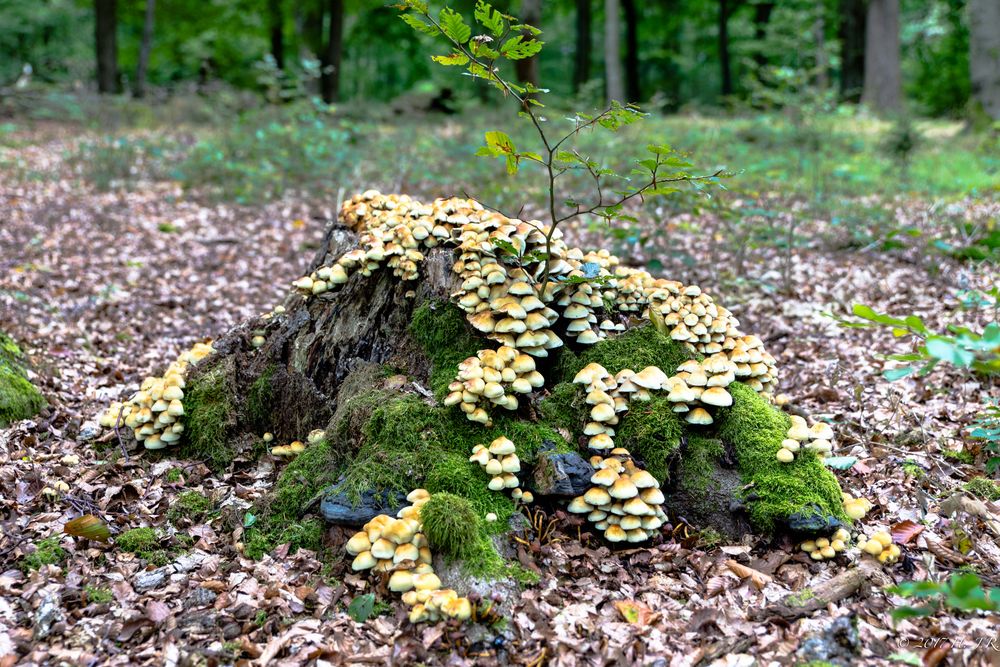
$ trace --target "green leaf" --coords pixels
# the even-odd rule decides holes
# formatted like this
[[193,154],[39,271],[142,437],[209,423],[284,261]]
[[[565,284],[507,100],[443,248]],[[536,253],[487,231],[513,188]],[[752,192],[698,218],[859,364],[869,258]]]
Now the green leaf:
[[846,470],[852,467],[857,461],[857,457],[851,456],[842,456],[838,457],[829,457],[824,459],[823,461],[825,465],[831,468],[839,470]]
[[932,357],[943,361],[947,361],[959,367],[967,367],[972,363],[975,357],[973,353],[961,348],[952,341],[941,337],[934,337],[928,339],[925,343],[928,354]]
[[465,55],[459,52],[455,52],[445,56],[432,56],[432,60],[440,64],[447,66],[464,66],[469,62],[469,58]]
[[482,0],[479,0],[476,4],[474,15],[475,20],[486,29],[495,37],[500,37],[505,31],[503,15],[499,11],[494,9],[490,4]]
[[888,369],[883,372],[883,376],[890,382],[898,380],[911,374],[916,370],[916,366],[911,365],[898,368]]
[[511,156],[516,153],[516,148],[509,136],[501,131],[487,131],[485,135],[486,146],[494,156],[507,155]]
[[463,45],[471,38],[471,27],[466,24],[460,14],[451,8],[443,7],[439,15],[439,23],[444,34],[456,42]]
[[370,618],[374,608],[375,598],[374,592],[356,597],[350,602],[348,609],[348,614],[355,622],[362,623]]
[[441,33],[436,26],[429,24],[412,14],[405,13],[400,15],[400,18],[414,29],[424,34],[435,36]]
[[251,512],[247,512],[244,517],[243,523],[243,527],[246,528],[252,527],[257,522],[257,516]]
[[503,56],[511,60],[518,60],[531,57],[535,55],[541,50],[543,43],[537,40],[531,39],[525,40],[524,36],[518,35],[509,39],[500,47],[500,51]]

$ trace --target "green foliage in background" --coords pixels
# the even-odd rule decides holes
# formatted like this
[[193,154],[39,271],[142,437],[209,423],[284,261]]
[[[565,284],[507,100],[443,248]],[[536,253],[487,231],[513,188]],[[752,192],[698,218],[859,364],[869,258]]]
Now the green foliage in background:
[[953,573],[946,581],[904,582],[886,589],[889,592],[910,599],[925,602],[920,606],[901,605],[891,611],[894,620],[933,615],[941,609],[962,612],[988,611],[993,612],[1000,610],[1000,588],[984,588],[978,575],[972,572]]

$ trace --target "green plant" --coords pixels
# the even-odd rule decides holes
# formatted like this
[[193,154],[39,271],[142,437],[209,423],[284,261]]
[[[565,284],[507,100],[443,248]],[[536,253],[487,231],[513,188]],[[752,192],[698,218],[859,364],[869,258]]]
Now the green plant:
[[976,496],[992,501],[1000,501],[1000,484],[985,477],[979,476],[971,479],[965,483],[964,489]]
[[426,536],[433,549],[453,558],[466,558],[479,539],[479,518],[469,500],[451,493],[440,492],[433,495],[420,509],[420,514]]
[[[540,292],[548,282],[553,239],[560,224],[582,216],[596,216],[609,224],[618,221],[636,221],[625,210],[625,204],[633,199],[667,195],[678,191],[677,183],[717,182],[726,173],[721,170],[707,176],[696,176],[686,170],[692,165],[667,144],[649,144],[646,148],[649,157],[637,160],[629,173],[624,174],[580,151],[572,142],[583,132],[600,129],[614,133],[640,120],[644,115],[634,106],[611,101],[607,108],[596,114],[576,113],[571,117],[572,128],[560,136],[547,129],[549,121],[541,111],[545,106],[538,99],[548,91],[528,82],[521,85],[505,77],[502,64],[537,56],[544,44],[535,38],[541,31],[497,10],[483,0],[477,0],[474,13],[475,24],[484,32],[475,35],[460,13],[448,7],[442,8],[435,19],[424,0],[400,0],[401,18],[417,32],[439,39],[448,45],[451,53],[431,57],[439,65],[464,68],[468,75],[492,85],[519,107],[519,116],[529,122],[537,136],[535,150],[519,149],[507,133],[495,129],[485,133],[485,143],[475,154],[504,160],[508,174],[515,175],[523,164],[535,165],[541,169],[546,187],[545,225],[535,227],[545,238],[545,251],[528,256],[508,242],[496,246],[512,265],[539,262],[542,268],[535,287]],[[581,173],[591,178],[590,198],[570,196],[557,187],[558,179],[572,173]]]
[[980,611],[997,611],[1000,607],[1000,588],[984,588],[978,575],[972,572],[959,572],[952,575],[944,582],[927,581],[917,582],[913,581],[905,582],[885,589],[889,592],[908,599],[921,600],[927,603],[921,606],[899,606],[891,612],[894,620],[931,615],[942,609],[967,612]]
[[85,585],[84,590],[85,599],[88,603],[99,604],[109,603],[113,598],[113,594],[109,588],[97,587],[90,585]]
[[994,474],[1000,467],[1000,404],[996,400],[980,412],[974,421],[969,435],[973,438],[985,441],[984,448],[988,456],[986,467],[987,473]]
[[375,604],[375,597],[374,592],[357,596],[349,603],[347,611],[349,615],[355,622],[362,623],[366,621],[373,615]]
[[66,559],[67,555],[66,551],[60,546],[60,540],[58,536],[52,536],[39,541],[35,546],[35,551],[22,558],[21,569],[26,572],[39,569],[45,565],[57,565],[61,563]]

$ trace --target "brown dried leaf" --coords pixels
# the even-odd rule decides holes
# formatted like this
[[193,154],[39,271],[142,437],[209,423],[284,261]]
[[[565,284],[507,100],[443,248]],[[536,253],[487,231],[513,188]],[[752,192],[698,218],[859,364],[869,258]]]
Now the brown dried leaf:
[[729,569],[741,579],[749,578],[753,584],[758,590],[762,590],[766,585],[772,581],[772,577],[747,566],[741,564],[729,558],[725,564]]

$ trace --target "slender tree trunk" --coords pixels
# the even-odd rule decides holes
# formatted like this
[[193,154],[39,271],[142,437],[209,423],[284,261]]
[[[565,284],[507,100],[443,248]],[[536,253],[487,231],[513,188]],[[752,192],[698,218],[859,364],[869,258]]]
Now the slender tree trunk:
[[1000,0],[969,0],[970,50],[971,93],[976,104],[993,120],[1000,120]]
[[639,63],[639,43],[638,34],[639,12],[634,0],[621,0],[625,18],[625,76],[626,98],[631,102],[638,102],[642,99]]
[[592,0],[576,0],[576,43],[574,67],[574,92],[579,92],[582,86],[590,80],[590,58],[592,46],[591,32],[592,28]]
[[278,69],[284,69],[285,62],[284,55],[284,17],[283,13],[282,0],[268,0],[269,12],[271,53]]
[[764,43],[767,37],[767,29],[774,7],[774,3],[765,2],[754,5],[754,15],[753,19],[754,33],[754,37],[757,47],[753,56],[755,63],[758,68],[765,68],[768,64],[768,57],[764,47]]
[[729,0],[719,0],[718,25],[718,47],[721,71],[721,98],[729,97],[733,92],[733,87],[731,69],[729,46],[728,23],[730,12],[730,7]]
[[899,0],[870,0],[867,15],[864,86],[862,101],[878,112],[894,112],[900,110],[902,105],[902,89],[900,55],[899,22]]
[[327,41],[321,60],[322,67],[321,80],[321,94],[324,101],[329,104],[338,101],[339,97],[344,13],[344,5],[343,0],[329,0],[328,8],[329,16],[329,27]]
[[823,4],[819,4],[820,14],[817,18],[814,26],[815,46],[816,76],[816,85],[820,90],[825,92],[829,87],[829,64],[826,47],[825,34],[825,19],[822,13]]
[[117,19],[117,11],[116,0],[95,0],[95,39],[98,89],[100,93],[105,94],[116,93],[118,89],[117,45],[116,35]]
[[155,6],[155,0],[146,0],[146,4],[144,18],[143,30],[136,72],[136,78],[133,90],[133,96],[138,99],[144,97],[145,93],[147,73],[152,44],[154,26]]
[[[539,82],[538,65],[538,56],[536,56],[515,61],[515,72],[519,83],[524,84],[529,83],[537,87]],[[519,15],[520,21],[528,25],[538,27],[541,21],[541,0],[521,0]],[[525,37],[530,36],[526,32]]]
[[867,12],[866,0],[839,0],[839,15],[840,19],[839,32],[841,48],[840,96],[842,100],[856,103],[860,101],[864,84],[866,25]]
[[620,37],[619,0],[605,0],[605,42],[604,46],[606,94],[608,101],[615,100],[621,101],[625,97],[620,49]]

